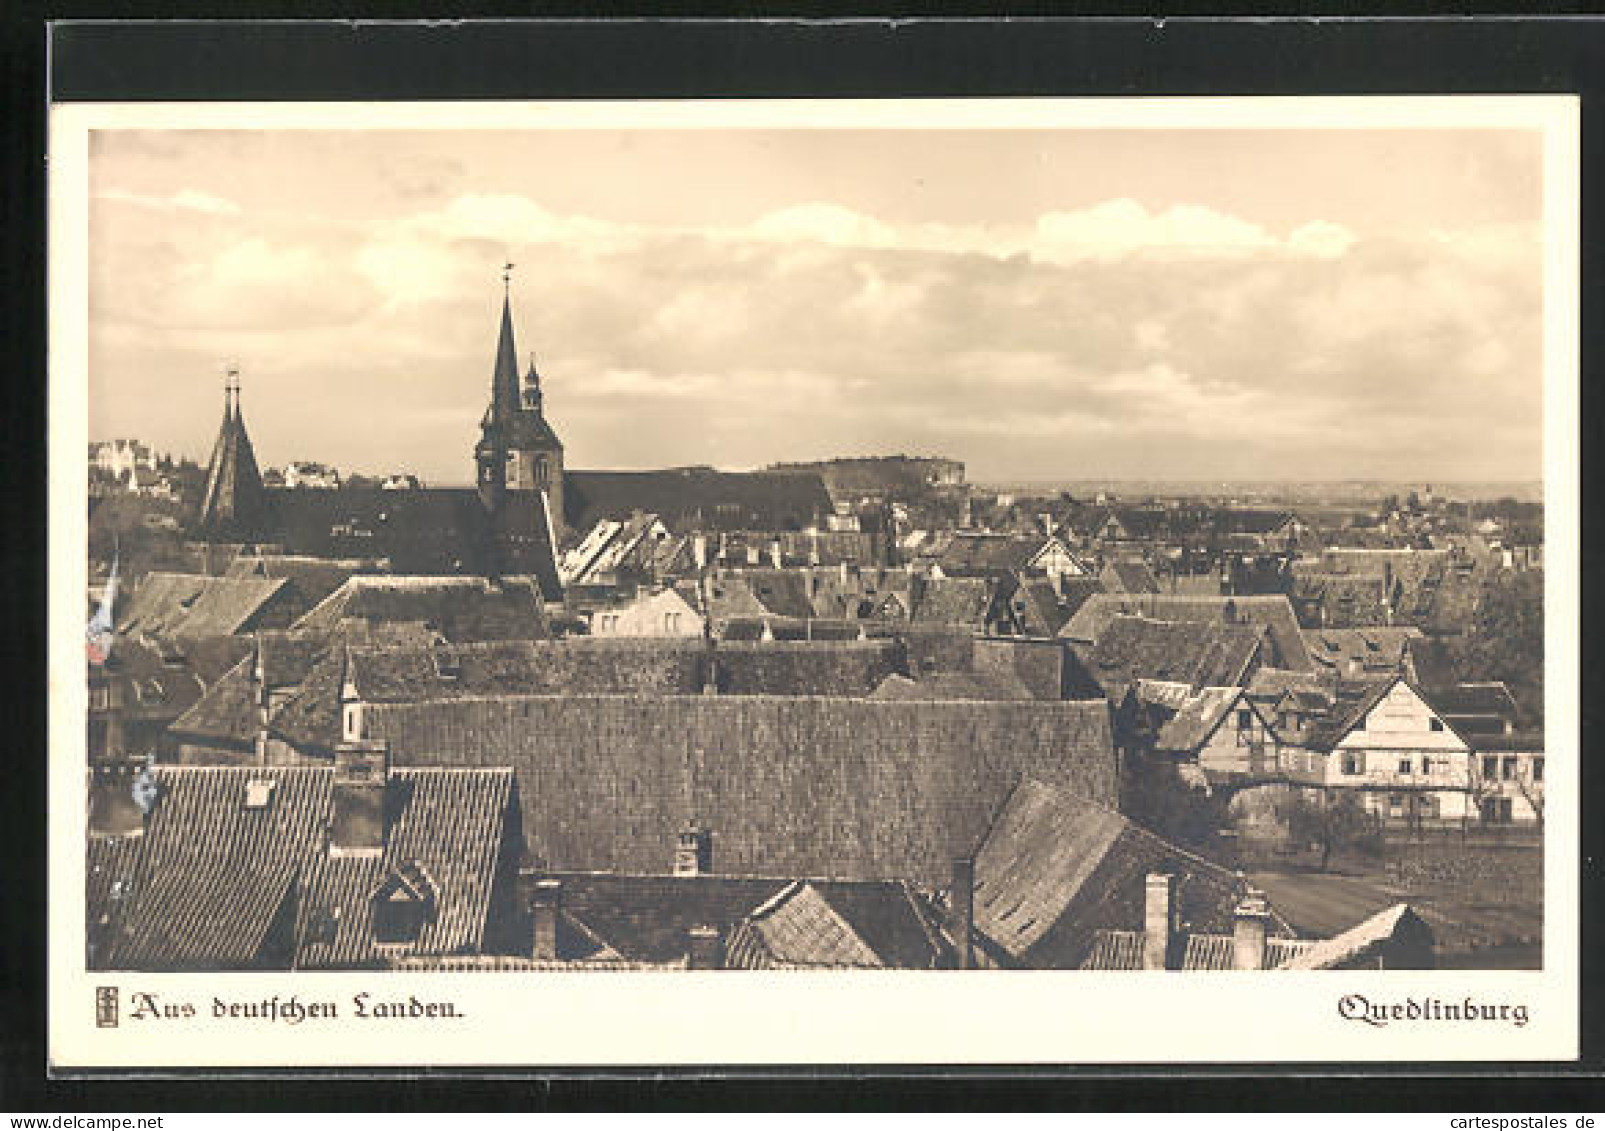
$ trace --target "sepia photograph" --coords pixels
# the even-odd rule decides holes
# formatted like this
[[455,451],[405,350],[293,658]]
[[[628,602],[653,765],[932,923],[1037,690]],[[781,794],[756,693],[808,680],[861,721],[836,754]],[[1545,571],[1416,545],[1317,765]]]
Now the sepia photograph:
[[256,118],[247,107],[75,108],[69,220],[71,351],[52,356],[52,397],[77,409],[50,451],[53,488],[79,497],[52,560],[71,558],[83,651],[54,663],[80,683],[54,745],[52,814],[53,889],[76,933],[51,953],[95,999],[57,1004],[97,1039],[144,1028],[327,1026],[406,1020],[477,1027],[500,995],[670,994],[677,983],[761,1009],[767,996],[953,985],[1096,997],[1105,1012],[1170,1000],[1195,1033],[1300,986],[1320,1001],[1321,1024],[1382,1042],[1423,1019],[1488,1040],[1520,1038],[1538,1001],[1487,977],[1575,974],[1575,907],[1554,918],[1577,813],[1546,809],[1546,789],[1576,801],[1575,692],[1546,681],[1546,607],[1575,602],[1575,549],[1545,597],[1554,501],[1576,493],[1551,426],[1577,385],[1553,326],[1575,316],[1575,247],[1555,199],[1575,201],[1575,107],[1558,100],[1411,100],[1268,107],[1241,99],[1215,113],[1026,102],[558,106]]

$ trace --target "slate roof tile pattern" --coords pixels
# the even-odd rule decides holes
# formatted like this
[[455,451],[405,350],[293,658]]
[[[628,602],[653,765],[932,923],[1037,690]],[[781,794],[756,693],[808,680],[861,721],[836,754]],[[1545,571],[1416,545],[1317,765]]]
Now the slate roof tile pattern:
[[1007,576],[1024,572],[1030,569],[1034,560],[1059,540],[1037,536],[1026,536],[974,531],[957,531],[938,557],[938,563],[944,575],[951,577]]
[[1156,594],[1160,592],[1159,584],[1146,563],[1137,560],[1115,559],[1106,564],[1105,573],[1109,580],[1105,584],[1105,588],[1118,592],[1133,594]]
[[996,808],[1017,781],[1032,775],[1114,803],[1114,762],[1106,706],[1100,703],[904,703],[845,698],[750,696],[625,697],[572,695],[564,697],[504,697],[374,706],[367,710],[368,732],[387,741],[397,765],[513,766],[518,774],[530,851],[545,867],[581,871],[656,871],[681,828],[694,819],[713,827],[720,873],[944,882],[951,859],[977,844]]
[[915,591],[911,621],[921,624],[943,624],[960,625],[979,630],[987,627],[996,601],[1000,594],[999,583],[990,577],[926,579]]

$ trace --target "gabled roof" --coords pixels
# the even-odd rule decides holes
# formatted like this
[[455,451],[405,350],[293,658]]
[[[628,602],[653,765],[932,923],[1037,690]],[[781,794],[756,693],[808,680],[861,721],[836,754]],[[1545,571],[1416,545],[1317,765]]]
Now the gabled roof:
[[1156,594],[1161,591],[1157,580],[1146,563],[1138,560],[1116,559],[1107,563],[1104,572],[1114,584],[1115,591],[1134,594]]
[[880,968],[886,965],[820,893],[804,880],[792,884],[750,914],[739,926],[729,943],[727,963],[734,967],[752,969]]
[[298,894],[296,967],[304,969],[377,965],[382,957],[372,923],[372,897],[388,883],[398,884],[430,908],[417,939],[394,948],[409,954],[475,953],[483,949],[493,890],[510,819],[515,819],[515,783],[512,770],[409,769],[394,771],[386,785],[387,834],[382,855],[340,856],[319,853],[310,861]]
[[1217,729],[1243,695],[1242,687],[1186,687],[1187,693],[1172,709],[1176,712],[1161,727],[1155,739],[1155,749],[1168,752],[1194,754],[1211,739]]
[[[400,574],[476,575],[492,567],[493,519],[474,488],[434,488],[400,491],[377,488],[326,490],[271,489],[267,492],[272,518],[258,538],[281,543],[287,553],[335,559],[385,559]],[[509,491],[502,506],[506,536],[496,564],[503,574],[535,577],[546,600],[562,599],[544,494],[534,491]]]
[[371,706],[365,713],[365,733],[387,742],[397,765],[511,766],[518,772],[531,857],[554,869],[652,871],[663,867],[679,832],[694,819],[713,829],[716,869],[723,874],[942,881],[951,858],[973,847],[1012,784],[1025,775],[1062,782],[1092,796],[1114,800],[1114,762],[1107,709],[1102,702],[901,702],[793,696],[570,696],[499,697]]
[[1036,698],[1024,682],[1009,672],[931,672],[914,679],[900,674],[889,674],[874,691],[870,697],[879,700],[923,701],[944,700],[1002,701],[1013,700],[1030,700]]
[[158,571],[147,574],[123,609],[117,626],[120,633],[132,636],[208,637],[236,634],[258,624],[273,601],[289,583],[283,578],[226,578]]
[[1448,716],[1490,715],[1502,718],[1515,718],[1517,706],[1507,686],[1499,681],[1478,682],[1462,682],[1422,692],[1428,703],[1435,711]]
[[979,577],[1011,575],[1027,571],[1046,552],[1055,547],[1067,553],[1060,539],[1050,536],[1029,536],[973,531],[957,531],[941,553],[938,562],[943,573],[950,577]]
[[1332,938],[1321,940],[1289,957],[1275,968],[1283,970],[1321,970],[1355,968],[1373,954],[1404,936],[1413,935],[1430,940],[1431,930],[1406,903],[1398,903],[1376,914]]
[[1225,623],[1229,617],[1236,622],[1262,625],[1269,631],[1272,653],[1266,661],[1290,670],[1308,670],[1311,665],[1292,605],[1284,595],[1211,596],[1168,594],[1098,594],[1089,598],[1058,634],[1073,641],[1096,641],[1107,624],[1117,616],[1141,616],[1157,620],[1212,624]]
[[1160,621],[1134,616],[1117,616],[1103,629],[1094,645],[1076,643],[1072,647],[1083,671],[1111,701],[1119,701],[1132,684],[1141,679],[1181,682],[1196,686],[1239,687],[1247,680],[1250,667],[1263,648],[1267,631],[1255,625]]
[[1327,669],[1346,676],[1359,672],[1383,674],[1402,671],[1410,641],[1422,637],[1419,628],[1401,627],[1326,628],[1303,630],[1306,650],[1317,670]]
[[1396,686],[1403,684],[1444,722],[1446,730],[1464,742],[1464,736],[1436,710],[1424,694],[1404,676],[1396,674],[1388,677],[1361,683],[1339,684],[1336,701],[1326,716],[1317,722],[1305,744],[1311,749],[1320,752],[1330,752],[1359,725]]
[[915,623],[927,623],[960,625],[983,630],[989,621],[1000,584],[1008,584],[992,578],[966,577],[957,578],[927,579],[916,589],[911,619]]
[[1094,594],[1104,592],[1104,585],[1099,579],[1088,577],[1061,577],[1058,581],[1037,579],[1019,579],[1012,600],[1018,605],[1023,605],[1023,630],[1032,635],[1056,636],[1084,602]]
[[833,508],[819,475],[763,472],[737,473],[716,471],[710,468],[690,468],[655,471],[573,471],[566,473],[564,499],[567,521],[570,528],[589,529],[600,517],[622,518],[637,510],[657,513],[671,530],[683,533],[690,529],[779,531],[804,529]]
[[540,587],[529,580],[509,577],[496,584],[480,577],[361,575],[351,577],[324,601],[306,613],[291,627],[302,632],[333,634],[343,621],[425,623],[449,641],[460,643],[490,640],[546,638],[548,633]]
[[1015,964],[1075,968],[1089,955],[1097,929],[1128,928],[1141,923],[1145,878],[1150,871],[1178,874],[1183,921],[1202,926],[1228,921],[1238,885],[1235,874],[1171,844],[1126,819],[1114,809],[1060,787],[1027,778],[1010,795],[975,856],[975,928],[1002,949]]
[[[155,770],[160,791],[142,840],[141,882],[126,901],[118,932],[106,941],[105,964],[110,969],[226,969],[269,963],[275,928],[303,866],[328,823],[330,771],[320,768],[256,767],[161,767]],[[262,808],[248,808],[244,803],[247,784],[257,780],[274,782],[271,802]]]

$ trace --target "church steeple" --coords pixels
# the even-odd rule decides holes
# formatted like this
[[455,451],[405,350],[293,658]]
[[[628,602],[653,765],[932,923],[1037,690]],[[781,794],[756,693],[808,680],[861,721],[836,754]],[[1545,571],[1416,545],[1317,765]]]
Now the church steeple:
[[239,369],[231,364],[226,371],[224,415],[209,466],[196,525],[197,533],[210,541],[254,541],[264,537],[267,518],[267,498],[251,442],[244,426],[240,403]]
[[563,446],[543,416],[543,397],[533,355],[520,389],[510,302],[510,265],[503,272],[504,296],[492,382],[492,396],[482,421],[482,435],[475,448],[479,493],[487,510],[498,516],[505,510],[509,493],[527,501],[527,492],[543,495],[550,526],[560,537],[563,529]]
[[504,270],[504,300],[493,380],[491,415],[496,422],[505,424],[511,420],[519,405],[519,379],[510,303],[510,273],[512,266],[509,262]]

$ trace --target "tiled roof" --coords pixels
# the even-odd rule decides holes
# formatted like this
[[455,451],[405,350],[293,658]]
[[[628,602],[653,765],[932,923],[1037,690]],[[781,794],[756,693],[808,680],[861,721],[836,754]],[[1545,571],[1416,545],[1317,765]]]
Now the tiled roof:
[[1084,642],[1097,641],[1106,626],[1117,616],[1141,616],[1159,620],[1211,624],[1225,623],[1229,610],[1235,622],[1262,625],[1269,631],[1272,652],[1265,661],[1289,670],[1308,670],[1311,665],[1292,606],[1284,595],[1223,596],[1100,594],[1089,598],[1059,633],[1064,638]]
[[937,672],[922,674],[917,680],[898,674],[888,675],[875,690],[871,697],[880,700],[921,701],[946,700],[997,701],[1036,699],[1031,690],[1018,677],[1006,672],[973,672]]
[[1473,751],[1478,753],[1507,752],[1530,753],[1543,753],[1545,748],[1545,734],[1541,731],[1523,731],[1506,734],[1467,734],[1465,738]]
[[118,631],[129,636],[211,637],[234,634],[263,625],[264,619],[271,619],[271,605],[288,584],[285,579],[225,578],[156,571],[145,576],[118,618]]
[[[107,941],[106,966],[113,969],[230,969],[272,964],[275,929],[299,874],[328,821],[330,772],[320,768],[158,767],[160,794],[143,836],[141,881],[127,901],[119,931]],[[270,801],[259,809],[246,807],[247,784],[258,781],[273,782]]]
[[[377,489],[306,490],[270,489],[267,493],[273,518],[267,534],[290,554],[333,559],[387,559],[399,574],[479,574],[490,564],[491,518],[474,488],[435,488],[399,491]],[[542,495],[532,491],[508,492],[504,508],[504,523],[509,535],[501,568],[510,575],[533,575],[545,599],[560,600],[561,591]]]
[[253,659],[248,656],[206,690],[204,694],[171,724],[170,731],[178,735],[203,739],[247,742],[253,739],[258,729],[258,708],[252,674]]
[[1094,932],[1092,946],[1079,968],[1090,971],[1134,971],[1143,969],[1143,952],[1145,944],[1145,932],[1138,930],[1110,929],[1099,929]]
[[311,607],[324,599],[355,573],[377,572],[372,563],[359,559],[340,561],[306,556],[259,554],[238,556],[230,563],[222,576],[229,578],[284,578],[292,584],[305,607]]
[[1303,629],[1307,651],[1317,670],[1330,669],[1345,677],[1357,671],[1384,674],[1401,671],[1409,641],[1421,638],[1420,630],[1413,627],[1366,627],[1358,628]]
[[375,706],[366,712],[368,733],[388,743],[398,765],[511,765],[518,771],[530,851],[548,867],[576,870],[656,871],[687,822],[700,820],[712,826],[718,872],[866,879],[945,879],[949,859],[977,843],[996,807],[1016,781],[1028,775],[1053,780],[1113,803],[1114,765],[1106,707],[1101,703],[901,703],[856,699],[756,696],[617,697],[572,695],[564,697],[508,697]]
[[267,509],[264,488],[252,445],[244,425],[236,395],[231,395],[226,402],[225,413],[209,464],[198,515],[197,529],[211,538],[249,536],[262,527]]
[[728,944],[727,965],[748,969],[879,968],[886,965],[845,920],[808,882],[798,881],[752,912],[739,926]]
[[1376,914],[1334,937],[1322,940],[1293,954],[1276,968],[1287,970],[1325,970],[1355,967],[1376,951],[1392,942],[1402,933],[1413,932],[1431,934],[1427,927],[1406,903],[1398,903]]
[[86,914],[87,940],[90,968],[101,968],[106,944],[117,935],[126,901],[133,891],[142,885],[141,870],[143,842],[142,835],[117,837],[89,837],[86,861]]
[[481,950],[515,795],[514,776],[511,770],[412,769],[394,771],[387,784],[387,832],[383,855],[349,856],[322,855],[312,860],[302,882],[298,904],[296,967],[303,968],[375,966],[397,950],[375,944],[371,896],[387,875],[418,867],[431,879],[431,910],[416,941],[400,946],[400,953],[427,954],[473,953]]
[[1162,751],[1193,754],[1209,741],[1216,729],[1242,697],[1243,692],[1240,687],[1202,687],[1194,689],[1189,686],[1189,695],[1176,707],[1176,713],[1162,725],[1155,739],[1155,748]]
[[545,960],[516,955],[498,955],[428,956],[399,956],[394,961],[394,968],[401,971],[443,973],[520,973],[543,972],[561,973],[590,972],[608,973],[631,972],[681,972],[689,967],[685,956],[662,963],[641,962],[615,958],[605,958],[578,960]]
[[341,682],[344,660],[343,650],[336,645],[323,652],[293,693],[275,710],[268,721],[271,733],[288,741],[299,750],[330,755],[342,736],[340,705]]
[[445,639],[458,643],[507,639],[544,639],[548,634],[540,588],[527,579],[506,578],[499,585],[478,577],[355,575],[292,626],[298,631],[334,633],[346,619],[373,622],[423,622],[435,628]]
[[1005,576],[1023,572],[1029,568],[1034,559],[1058,540],[1039,536],[1026,536],[958,530],[941,553],[938,563],[943,573],[950,577]]
[[564,503],[569,527],[587,530],[603,517],[622,518],[637,510],[657,513],[671,530],[682,533],[689,529],[779,531],[803,529],[833,508],[821,479],[816,474],[732,473],[703,468],[652,471],[569,471],[565,477]]
[[1115,585],[1115,591],[1133,594],[1156,594],[1160,592],[1159,584],[1147,564],[1141,561],[1115,559],[1106,564],[1105,571]]
[[1072,646],[1082,671],[1111,701],[1118,702],[1133,683],[1143,678],[1219,687],[1239,686],[1246,682],[1255,659],[1263,654],[1265,630],[1254,625],[1160,621],[1134,616],[1118,616],[1105,626],[1094,645],[1077,643]]
[[1307,693],[1329,698],[1334,695],[1338,680],[1336,673],[1318,669],[1314,671],[1290,671],[1269,666],[1262,666],[1255,671],[1246,688],[1249,697],[1258,701],[1274,701],[1289,693]]
[[990,577],[926,579],[915,590],[911,620],[916,623],[931,623],[961,625],[977,629],[986,628],[998,590],[998,582]]
[[977,929],[1003,949],[1016,964],[1076,968],[1088,957],[1098,929],[1128,928],[1141,921],[1146,873],[1165,871],[1178,875],[1183,920],[1197,928],[1227,921],[1237,887],[1235,874],[1173,845],[1133,824],[1108,805],[1078,795],[1067,788],[1029,779],[1015,789],[993,823],[975,858],[975,921]]
[[493,695],[537,695],[573,692],[592,694],[695,694],[703,691],[711,673],[721,694],[865,695],[887,674],[902,666],[902,652],[895,641],[738,642],[722,641],[713,646],[698,638],[572,638],[552,641],[506,641],[464,645],[399,648],[350,648],[348,675],[363,702],[398,702]]
[[1505,683],[1497,681],[1481,682],[1463,682],[1434,688],[1423,693],[1430,706],[1441,714],[1450,716],[1471,715],[1494,715],[1503,718],[1514,718],[1517,707]]

